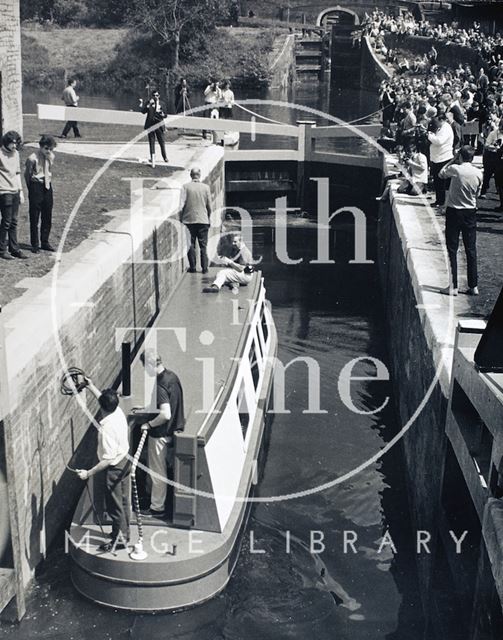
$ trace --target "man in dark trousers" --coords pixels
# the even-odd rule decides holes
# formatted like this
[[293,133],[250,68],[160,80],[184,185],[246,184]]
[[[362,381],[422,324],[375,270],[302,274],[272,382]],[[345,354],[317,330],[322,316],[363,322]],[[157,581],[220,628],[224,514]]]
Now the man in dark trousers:
[[[31,249],[33,253],[39,253],[40,247],[44,250],[53,252],[54,248],[50,244],[49,239],[52,223],[53,195],[52,182],[52,168],[54,160],[54,155],[53,151],[56,146],[56,141],[52,136],[42,135],[39,142],[39,148],[26,159],[24,177],[28,189],[29,205]],[[39,223],[41,219],[40,234],[39,232]]]
[[201,182],[201,170],[195,166],[190,172],[191,182],[185,185],[182,195],[183,206],[181,216],[181,220],[187,227],[190,234],[190,247],[188,253],[189,269],[187,270],[191,273],[196,273],[196,254],[195,250],[196,240],[199,243],[201,267],[203,273],[208,273],[208,264],[207,245],[211,214],[211,194],[209,186]]
[[480,194],[483,180],[482,172],[472,164],[475,151],[473,147],[463,146],[452,160],[447,163],[440,171],[439,175],[441,179],[451,179],[447,199],[445,235],[451,270],[451,285],[443,292],[452,295],[458,295],[457,260],[457,254],[459,243],[459,235],[461,231],[467,261],[468,295],[478,295],[477,255],[476,248],[476,220],[477,198]]
[[101,471],[105,471],[105,493],[106,509],[112,521],[111,541],[100,545],[100,550],[108,552],[126,548],[129,538],[130,516],[130,491],[129,429],[126,417],[119,405],[118,393],[112,389],[106,389],[100,392],[90,378],[86,378],[87,387],[97,399],[100,407],[97,456],[99,461],[95,466],[88,470],[75,470],[80,479],[85,480]]
[[174,462],[174,433],[183,431],[185,423],[183,393],[180,381],[174,372],[168,370],[163,366],[161,358],[149,350],[141,354],[140,358],[148,375],[156,378],[153,401],[159,413],[151,420],[142,425],[142,431],[148,431],[148,468],[153,472],[151,476],[152,486],[150,504],[150,508],[142,512],[143,516],[162,518],[166,516],[166,508],[168,467],[172,467]]
[[[77,84],[76,80],[72,78],[69,78],[66,88],[63,90],[62,99],[67,107],[78,107],[79,97],[76,93],[75,89]],[[76,138],[82,138],[76,121],[67,121],[60,138],[66,138],[72,128]]]
[[153,90],[150,98],[146,103],[140,98],[140,109],[146,116],[144,127],[145,131],[155,126],[153,130],[149,131],[148,136],[150,155],[151,168],[155,168],[155,143],[156,137],[158,142],[164,162],[168,164],[164,138],[165,126],[161,124],[166,116],[166,110],[165,106],[160,99],[160,94],[158,90]]

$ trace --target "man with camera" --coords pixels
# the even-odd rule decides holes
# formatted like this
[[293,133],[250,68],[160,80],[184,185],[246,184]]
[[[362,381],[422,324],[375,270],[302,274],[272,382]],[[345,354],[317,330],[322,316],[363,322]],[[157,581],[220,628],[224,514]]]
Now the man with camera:
[[219,270],[215,279],[212,285],[203,289],[203,293],[218,293],[224,285],[230,286],[234,293],[238,291],[240,285],[246,286],[252,279],[254,270],[252,254],[245,244],[240,233],[235,233],[232,239],[232,249],[234,256],[232,259],[227,257],[219,257],[220,262],[227,267]]
[[160,94],[158,90],[152,91],[150,99],[146,102],[142,99],[139,100],[140,111],[146,115],[144,129],[148,130],[148,137],[150,153],[150,161],[153,169],[155,166],[155,143],[156,137],[160,148],[164,163],[168,163],[168,159],[166,153],[164,137],[165,127],[163,123],[166,113],[165,105],[160,101]]

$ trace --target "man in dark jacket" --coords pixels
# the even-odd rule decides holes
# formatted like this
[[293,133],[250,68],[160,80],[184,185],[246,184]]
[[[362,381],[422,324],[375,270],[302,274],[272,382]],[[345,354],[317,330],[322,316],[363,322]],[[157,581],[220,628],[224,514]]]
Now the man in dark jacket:
[[209,186],[201,182],[201,169],[194,167],[190,173],[192,181],[184,186],[182,197],[183,199],[183,206],[181,216],[181,220],[187,227],[190,234],[190,245],[188,253],[189,268],[188,271],[193,274],[196,270],[196,254],[195,249],[196,239],[199,244],[201,267],[203,273],[208,273],[208,264],[207,245],[211,214],[211,195]]
[[[165,128],[164,124],[161,124],[166,116],[166,112],[165,105],[160,101],[160,92],[154,89],[148,102],[144,103],[143,99],[140,99],[140,108],[142,113],[146,114],[144,129],[149,130],[148,135],[149,146],[150,150],[150,156],[152,168],[155,168],[155,140],[157,137],[164,163],[168,163],[168,159],[166,153],[164,137]],[[152,127],[156,127],[152,130],[150,130]]]

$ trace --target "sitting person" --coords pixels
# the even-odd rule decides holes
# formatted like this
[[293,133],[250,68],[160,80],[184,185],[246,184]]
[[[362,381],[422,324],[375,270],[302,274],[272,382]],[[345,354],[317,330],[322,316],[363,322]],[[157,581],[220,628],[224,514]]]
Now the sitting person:
[[232,259],[227,257],[220,257],[220,260],[227,268],[219,270],[215,279],[212,285],[203,289],[203,293],[218,293],[223,286],[227,285],[231,287],[233,291],[237,291],[240,285],[246,285],[251,281],[254,268],[252,264],[253,260],[251,252],[246,246],[243,241],[240,233],[236,233],[233,237],[232,242],[232,249],[234,256]]

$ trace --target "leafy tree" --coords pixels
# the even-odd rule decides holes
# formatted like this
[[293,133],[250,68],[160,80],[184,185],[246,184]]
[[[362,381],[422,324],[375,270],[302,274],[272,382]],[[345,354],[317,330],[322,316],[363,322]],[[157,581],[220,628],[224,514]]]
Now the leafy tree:
[[87,0],[88,2],[91,20],[98,26],[111,26],[124,24],[128,19],[129,14],[134,3],[132,0]]
[[143,31],[157,34],[162,44],[166,45],[172,49],[172,67],[176,69],[179,65],[181,44],[192,39],[196,41],[204,34],[210,32],[214,29],[217,20],[228,15],[228,3],[217,0],[132,0],[132,5],[130,13],[130,20],[133,25]]

